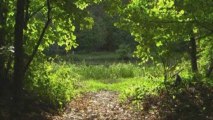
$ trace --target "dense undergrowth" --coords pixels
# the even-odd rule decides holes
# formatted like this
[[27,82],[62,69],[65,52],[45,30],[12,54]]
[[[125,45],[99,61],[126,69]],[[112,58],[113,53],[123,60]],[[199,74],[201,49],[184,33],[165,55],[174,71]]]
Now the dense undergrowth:
[[137,95],[129,99],[131,103],[132,103],[136,102],[138,107],[141,112],[142,110],[142,115],[144,118],[152,116],[151,118],[154,119],[172,120],[177,119],[186,120],[190,119],[197,120],[206,119],[204,120],[209,120],[213,119],[212,113],[213,109],[213,87],[205,82],[204,82],[198,81],[200,82],[195,82],[190,84],[184,83],[178,87],[175,88],[170,86],[166,89],[160,89],[158,90],[156,95],[152,95],[148,94],[139,99],[138,99]]
[[[96,65],[89,65],[84,63],[80,64],[72,64],[64,62],[62,63],[50,62],[46,62],[33,67],[34,71],[29,76],[25,84],[26,98],[25,102],[29,102],[29,105],[24,108],[33,111],[48,111],[52,113],[56,110],[62,110],[69,101],[83,93],[91,92],[96,92],[101,90],[118,91],[121,102],[133,105],[132,109],[138,110],[145,119],[148,116],[153,116],[153,119],[174,119],[178,118],[185,119],[200,119],[204,118],[208,119],[212,119],[213,103],[213,85],[212,79],[201,79],[196,81],[192,79],[191,75],[186,70],[180,73],[183,79],[182,83],[177,87],[172,86],[174,80],[170,80],[170,84],[166,85],[164,83],[162,74],[160,68],[146,67],[131,63],[120,63]],[[33,113],[29,113],[30,116],[36,117]],[[28,115],[27,110],[25,114],[21,114],[24,116]],[[42,117],[39,114],[37,117]]]
[[39,65],[34,68],[34,72],[32,73],[25,84],[26,89],[38,95],[42,100],[55,106],[62,107],[74,97],[78,95],[83,92],[95,91],[102,90],[106,90],[119,91],[123,99],[130,95],[134,94],[134,90],[141,87],[145,90],[144,93],[152,92],[151,91],[162,83],[162,80],[159,78],[155,78],[156,72],[152,74],[151,71],[153,70],[152,68],[148,69],[144,69],[144,68],[135,64],[129,63],[119,63],[108,65],[96,65],[76,64],[62,63],[48,62],[44,64]]
[[174,87],[173,85],[175,78],[170,79],[168,85],[164,85],[162,69],[160,66],[150,67],[152,66],[141,66],[134,63],[128,62],[100,64],[87,64],[83,62],[75,64],[68,62],[46,62],[33,67],[33,72],[29,75],[28,79],[25,84],[25,90],[29,92],[32,95],[36,95],[40,102],[47,104],[55,108],[62,108],[72,99],[84,93],[92,91],[98,91],[102,90],[117,91],[120,93],[120,100],[124,102],[128,101],[133,105],[136,110],[142,110],[142,116],[153,114],[156,119],[164,118],[162,119],[173,119],[178,116],[178,114],[182,115],[181,118],[185,119],[186,113],[190,112],[191,117],[189,116],[188,118],[192,118],[193,114],[199,114],[196,118],[203,118],[204,116],[208,118],[211,117],[212,103],[213,96],[212,95],[213,91],[212,87],[213,85],[212,79],[204,79],[201,75],[199,80],[192,80],[192,76],[188,70],[186,69],[180,73],[183,80],[179,86]]

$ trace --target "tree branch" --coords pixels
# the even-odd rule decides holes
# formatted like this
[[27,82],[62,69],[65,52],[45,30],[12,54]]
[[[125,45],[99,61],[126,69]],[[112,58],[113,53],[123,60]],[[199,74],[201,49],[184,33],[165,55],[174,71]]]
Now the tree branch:
[[48,11],[47,12],[47,20],[42,31],[42,33],[41,33],[36,45],[33,50],[32,54],[31,54],[27,63],[24,69],[24,73],[25,71],[25,74],[28,69],[33,59],[38,51],[38,49],[41,44],[44,37],[46,31],[51,21],[50,15],[51,11],[50,0],[46,0],[47,4]]
[[205,24],[207,24],[211,26],[213,24],[211,22],[205,21],[200,21],[196,19],[194,19],[190,21],[184,21],[170,20],[150,20],[146,22],[150,23],[165,24],[185,24],[189,23],[193,24],[194,23],[212,32],[213,34],[213,29],[211,29],[204,25]]
[[31,20],[29,19],[35,16],[35,15],[45,7],[45,5],[40,7],[41,8],[38,8],[35,12],[31,13],[29,11],[30,2],[31,1],[27,0],[26,1],[27,4],[25,10],[26,8],[25,17],[25,29],[27,29],[27,25],[29,20]]
[[203,24],[208,24],[209,26],[213,26],[211,24],[213,23],[201,22],[198,20],[197,19],[194,15],[194,17],[195,23],[204,28],[212,33],[213,33],[213,29],[211,29]]
[[29,19],[33,17],[34,16],[45,7],[45,6],[46,5],[42,6],[39,8],[34,12],[29,15]]
[[202,39],[210,36],[213,35],[213,32],[208,32],[210,33],[205,33],[207,34],[200,36],[194,38],[197,40]]

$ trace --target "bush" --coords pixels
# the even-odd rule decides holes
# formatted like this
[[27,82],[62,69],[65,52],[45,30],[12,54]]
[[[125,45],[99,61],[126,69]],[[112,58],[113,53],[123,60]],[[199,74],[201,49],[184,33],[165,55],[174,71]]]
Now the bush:
[[56,107],[62,107],[66,103],[71,100],[71,98],[75,95],[74,88],[75,87],[74,85],[76,82],[78,78],[78,76],[71,67],[67,66],[64,64],[60,65],[60,66],[54,63],[50,62],[45,62],[43,63],[31,68],[33,72],[31,72],[28,76],[27,82],[25,84],[25,88],[33,93],[38,95],[40,99],[46,103],[50,103],[52,105]]

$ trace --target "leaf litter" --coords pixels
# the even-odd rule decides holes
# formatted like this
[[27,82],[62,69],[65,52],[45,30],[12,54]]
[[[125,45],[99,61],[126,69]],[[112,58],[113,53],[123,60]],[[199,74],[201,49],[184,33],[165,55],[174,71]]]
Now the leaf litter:
[[86,93],[80,97],[73,100],[71,102],[67,107],[65,111],[62,115],[58,116],[54,116],[50,119],[57,120],[139,120],[141,119],[135,111],[129,107],[124,104],[120,103],[119,98],[118,100],[119,96],[118,92],[110,91],[101,91],[97,92],[92,92]]

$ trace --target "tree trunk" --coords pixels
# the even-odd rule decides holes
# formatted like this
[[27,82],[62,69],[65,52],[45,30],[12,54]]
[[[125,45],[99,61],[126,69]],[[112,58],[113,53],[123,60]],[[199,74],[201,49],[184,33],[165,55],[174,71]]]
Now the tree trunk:
[[13,97],[14,103],[20,102],[19,101],[22,96],[22,91],[24,76],[24,61],[23,57],[24,53],[23,42],[24,41],[23,38],[24,22],[25,18],[24,16],[25,0],[17,0],[16,12],[15,23],[15,27],[14,46],[15,50],[14,59],[14,70],[13,92]]
[[[0,1],[0,49],[4,49],[2,48],[5,47],[5,36],[6,30],[5,32],[6,20],[6,8],[5,8],[6,6],[4,5],[5,1],[1,0]],[[5,63],[6,61],[5,62],[6,57],[5,59],[5,54],[3,53],[1,53],[3,51],[0,51],[0,85],[1,85],[0,88],[4,87],[5,85],[6,80],[5,71]]]
[[190,41],[190,50],[191,64],[192,71],[194,74],[198,72],[197,61],[197,48],[196,41],[194,36],[191,36]]
[[213,60],[212,60],[206,74],[206,77],[210,77],[213,70]]

